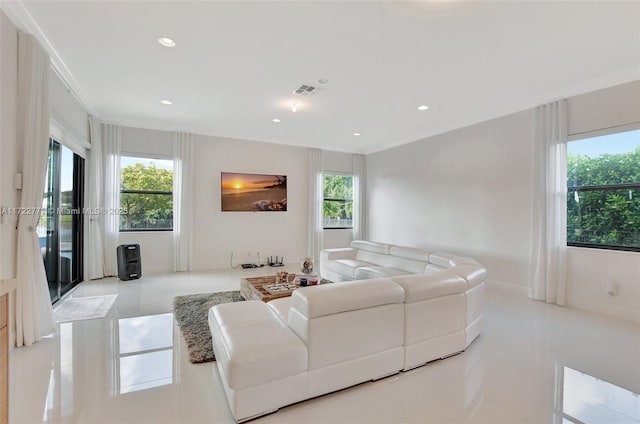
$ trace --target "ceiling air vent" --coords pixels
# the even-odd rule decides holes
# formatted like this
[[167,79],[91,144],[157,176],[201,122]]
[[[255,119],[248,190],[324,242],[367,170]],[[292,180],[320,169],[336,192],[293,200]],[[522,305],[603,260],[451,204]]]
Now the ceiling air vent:
[[318,88],[310,85],[303,84],[292,93],[304,96],[307,96],[311,94],[315,94],[318,90]]

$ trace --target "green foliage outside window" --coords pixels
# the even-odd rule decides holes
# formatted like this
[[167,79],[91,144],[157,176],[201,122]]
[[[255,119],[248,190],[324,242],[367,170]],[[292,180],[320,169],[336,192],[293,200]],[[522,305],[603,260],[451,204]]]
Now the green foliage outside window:
[[171,230],[173,222],[173,170],[161,168],[152,163],[147,165],[138,162],[121,169],[121,208],[127,212],[122,214],[120,226],[121,230]]
[[640,145],[633,150],[625,153],[591,155],[577,154],[569,152],[567,156],[567,178],[568,184],[567,207],[567,242],[571,245],[592,245],[634,250],[640,247]]
[[324,228],[352,228],[353,210],[353,176],[347,175],[323,174],[323,193],[324,197],[323,208],[323,223]]

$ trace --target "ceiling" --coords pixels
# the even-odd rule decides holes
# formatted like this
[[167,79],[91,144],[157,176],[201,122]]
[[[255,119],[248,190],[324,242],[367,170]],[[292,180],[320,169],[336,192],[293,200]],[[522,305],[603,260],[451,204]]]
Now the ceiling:
[[[228,1],[4,1],[9,16],[21,15],[49,50],[57,69],[91,113],[104,120],[129,126],[187,132],[351,152],[370,153],[580,93],[640,79],[640,2],[528,1],[439,1],[396,1]],[[318,94],[302,97],[291,93],[303,83],[319,87]],[[173,38],[177,45],[169,49],[156,42],[161,35]],[[172,99],[173,106],[161,105],[160,99]],[[298,112],[292,112],[290,102],[298,102]],[[419,105],[429,105],[428,111],[418,111]]]

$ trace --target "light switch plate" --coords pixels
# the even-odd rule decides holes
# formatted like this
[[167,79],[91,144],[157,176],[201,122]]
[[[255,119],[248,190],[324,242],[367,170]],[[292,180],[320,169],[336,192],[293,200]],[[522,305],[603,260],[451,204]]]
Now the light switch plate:
[[22,173],[18,173],[18,172],[14,174],[14,188],[18,190],[21,190],[22,188],[23,180],[22,176],[23,177]]

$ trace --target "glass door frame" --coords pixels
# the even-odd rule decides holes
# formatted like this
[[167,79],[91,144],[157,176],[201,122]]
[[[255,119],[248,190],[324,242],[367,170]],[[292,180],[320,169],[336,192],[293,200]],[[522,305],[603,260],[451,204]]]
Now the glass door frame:
[[[47,165],[47,178],[43,203],[46,208],[46,241],[43,256],[51,300],[53,304],[83,280],[84,262],[83,258],[84,236],[83,202],[84,186],[84,159],[74,152],[51,137],[49,143],[49,153]],[[71,172],[72,180],[71,197],[66,199],[67,203],[63,205],[61,177],[62,173],[70,171],[62,168],[62,154],[64,148],[73,154],[71,163],[67,162],[65,167],[72,166]],[[71,216],[64,222],[70,222],[72,228],[67,228],[66,235],[62,236],[62,216]],[[63,255],[61,247],[62,241],[70,245],[70,254]]]

